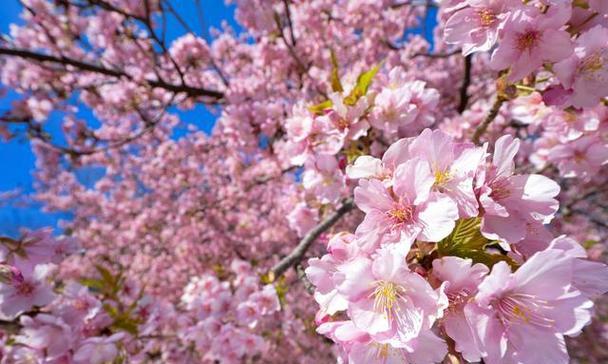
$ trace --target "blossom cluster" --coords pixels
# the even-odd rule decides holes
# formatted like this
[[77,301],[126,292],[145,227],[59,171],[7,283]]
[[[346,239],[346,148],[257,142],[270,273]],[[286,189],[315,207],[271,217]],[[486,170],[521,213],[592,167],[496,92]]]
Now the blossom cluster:
[[[0,247],[1,256],[0,312],[6,320],[18,319],[18,333],[10,336],[8,331],[2,335],[2,351],[0,357],[4,363],[46,362],[53,363],[104,363],[113,360],[119,356],[118,344],[124,337],[124,333],[106,334],[113,321],[102,307],[102,302],[85,287],[74,281],[69,282],[56,293],[53,283],[54,267],[78,249],[75,239],[65,237],[54,239],[49,228],[36,231],[27,232],[18,240],[3,238]],[[138,304],[137,311],[142,308]]]
[[[262,285],[260,277],[248,262],[236,259],[231,263],[231,271],[194,277],[184,289],[179,310],[171,309],[165,299],[148,295],[133,280],[97,265],[97,277],[64,280],[56,274],[56,265],[61,263],[78,248],[75,239],[67,237],[53,238],[49,228],[26,233],[19,239],[1,238],[0,315],[6,323],[14,322],[0,337],[0,362],[9,364],[30,362],[69,363],[146,362],[154,357],[167,361],[180,361],[189,355],[170,353],[184,351],[184,347],[193,347],[194,353],[189,354],[191,362],[241,363],[246,358],[254,358],[271,348],[261,333],[276,329],[276,314],[281,308],[277,291],[273,285]],[[230,280],[219,281],[217,274],[230,275]]]
[[[387,74],[381,74],[376,77],[377,68],[361,73],[356,81],[339,87],[340,91],[331,92],[327,101],[322,104],[306,107],[302,104],[295,105],[292,117],[285,121],[288,139],[284,148],[291,164],[305,167],[302,176],[302,185],[307,194],[318,204],[335,204],[351,193],[345,169],[347,162],[370,150],[381,150],[382,146],[370,137],[376,133],[384,136],[389,140],[412,135],[426,127],[432,125],[435,119],[431,111],[439,103],[439,93],[435,89],[427,87],[425,82],[409,80],[403,68],[395,67]],[[302,236],[318,218],[317,213],[305,203],[300,203],[290,214],[290,225]]]
[[[554,363],[565,360],[564,335],[573,363],[607,363],[608,303],[606,296],[595,299],[605,288],[607,250],[608,107],[606,103],[607,8],[603,0],[284,1],[280,0],[233,0],[238,27],[207,31],[175,2],[163,0],[22,0],[23,13],[0,44],[0,96],[9,95],[12,107],[0,116],[0,138],[11,141],[26,134],[36,157],[33,196],[0,191],[0,200],[38,201],[46,211],[67,212],[59,227],[80,242],[79,252],[60,262],[63,251],[75,251],[70,239],[58,238],[59,253],[39,252],[24,239],[2,239],[0,325],[7,328],[0,341],[0,361],[69,362],[90,356],[92,361],[186,363],[245,362],[318,364],[338,361],[430,363],[446,355],[453,361]],[[84,318],[76,310],[82,305],[75,295],[94,306]],[[594,298],[593,320],[576,338],[572,338],[589,320],[589,298]],[[302,276],[306,258],[325,255],[308,266],[309,282]],[[547,348],[544,358],[533,357],[532,346]],[[183,35],[164,28],[179,22]],[[209,4],[191,0],[192,8]]]
[[280,310],[279,298],[273,285],[260,286],[260,278],[248,263],[240,260],[236,260],[231,263],[231,268],[236,277],[231,281],[221,281],[214,275],[208,275],[192,278],[190,282],[185,288],[181,300],[187,310],[193,314],[193,325],[183,332],[185,342],[193,342],[203,361],[222,363],[240,363],[249,358],[258,356],[263,352],[269,350],[268,344],[263,337],[258,334],[265,316],[271,316]]
[[452,1],[444,10],[445,23],[444,38],[447,43],[460,46],[464,55],[492,50],[490,66],[497,71],[509,70],[508,79],[511,83],[520,81],[546,65],[555,73],[557,83],[550,86],[546,96],[553,104],[580,108],[594,106],[608,95],[606,90],[608,70],[606,55],[608,50],[608,29],[605,22],[606,8],[597,1],[581,2],[548,0],[523,2],[516,0],[484,0],[480,1]]
[[360,181],[355,190],[355,203],[366,215],[354,234],[337,234],[328,243],[326,256],[310,259],[306,274],[316,287],[315,298],[321,307],[317,316],[318,330],[340,345],[344,359],[351,363],[388,363],[397,362],[420,363],[441,362],[448,353],[448,342],[455,343],[451,353],[472,362],[482,359],[487,363],[569,363],[564,336],[576,336],[591,319],[592,298],[608,291],[608,266],[587,260],[586,252],[577,242],[565,236],[552,239],[544,226],[552,220],[558,208],[559,185],[542,175],[515,173],[514,161],[520,142],[507,134],[497,140],[492,153],[488,153],[488,143],[481,147],[468,143],[458,143],[442,132],[426,129],[418,137],[401,139],[389,147],[381,160],[367,156],[360,157],[346,170],[349,176]]

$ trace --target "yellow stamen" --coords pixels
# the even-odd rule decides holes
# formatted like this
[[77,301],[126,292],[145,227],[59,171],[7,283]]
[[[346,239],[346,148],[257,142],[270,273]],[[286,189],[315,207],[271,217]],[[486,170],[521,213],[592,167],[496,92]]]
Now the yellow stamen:
[[413,208],[410,206],[404,206],[406,207],[401,207],[392,209],[387,212],[388,216],[397,224],[407,223],[411,221],[413,217]]
[[485,27],[489,27],[494,24],[497,19],[496,16],[491,10],[487,9],[482,9],[477,12],[480,20],[480,24]]
[[378,312],[390,312],[393,308],[396,303],[399,296],[400,287],[394,283],[384,281],[380,281],[373,294],[374,298],[374,309]]
[[376,355],[378,359],[384,359],[388,358],[389,354],[390,348],[389,344],[376,344],[376,346],[377,350]]
[[450,173],[448,170],[443,171],[437,170],[435,173],[435,181],[434,185],[437,186],[441,186],[448,182],[451,178]]

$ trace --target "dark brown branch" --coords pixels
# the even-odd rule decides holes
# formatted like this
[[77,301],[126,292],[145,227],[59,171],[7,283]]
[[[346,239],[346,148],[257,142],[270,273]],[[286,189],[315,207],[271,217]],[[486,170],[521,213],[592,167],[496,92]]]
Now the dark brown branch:
[[413,55],[412,54],[412,58],[424,57],[428,58],[437,59],[444,58],[448,58],[457,55],[461,53],[460,51],[452,51],[454,52],[444,53],[425,53],[427,52],[417,53]]
[[16,321],[14,321],[0,320],[0,331],[4,332],[8,334],[16,334],[21,329],[21,325]]
[[289,28],[292,46],[296,46],[297,43],[294,32],[294,28],[292,20],[291,12],[289,4],[289,0],[283,0],[283,3],[285,8],[287,20],[288,28]]
[[[92,72],[112,77],[132,79],[131,76],[124,72],[107,68],[103,66],[89,63],[63,56],[53,56],[34,52],[27,50],[6,48],[0,47],[0,55],[12,56],[42,62],[49,62],[72,66],[77,68],[82,71]],[[186,85],[179,85],[173,84],[160,80],[146,80],[147,84],[154,88],[160,88],[177,93],[185,93],[190,96],[196,97],[201,96],[209,97],[217,101],[223,98],[223,92],[193,87]]]
[[458,113],[462,114],[466,109],[468,105],[469,98],[468,91],[468,87],[470,86],[471,80],[472,59],[472,55],[467,55],[464,59],[464,74],[462,83],[460,89],[459,96],[460,94],[458,109]]
[[124,16],[128,18],[133,18],[139,20],[144,20],[144,18],[140,16],[126,12],[126,11],[115,6],[109,3],[102,0],[90,0],[91,5],[96,5],[103,9],[107,11],[114,12],[115,12]]
[[293,251],[274,266],[270,271],[268,275],[271,282],[282,275],[291,267],[299,263],[302,259],[307,251],[320,235],[329,229],[345,215],[354,208],[354,201],[350,198],[343,202],[341,206],[334,212],[328,216],[320,223],[307,233]]
[[473,143],[479,144],[481,136],[484,134],[491,123],[497,116],[501,107],[506,100],[502,97],[498,96],[496,100],[485,119],[483,121],[476,129],[472,138]]
[[274,16],[275,22],[277,26],[279,33],[280,38],[282,39],[289,53],[296,63],[300,74],[307,74],[309,66],[308,68],[299,57],[291,43],[288,41],[286,36],[284,32],[279,13],[275,13]]

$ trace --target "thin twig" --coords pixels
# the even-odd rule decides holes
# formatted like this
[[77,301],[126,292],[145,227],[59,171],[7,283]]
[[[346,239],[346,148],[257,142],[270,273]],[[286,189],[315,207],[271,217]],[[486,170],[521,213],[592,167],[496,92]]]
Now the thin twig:
[[305,271],[301,264],[297,264],[295,267],[298,279],[301,281],[304,287],[309,294],[313,295],[315,291],[315,287],[314,284],[310,281],[306,275]]
[[302,259],[307,251],[320,235],[329,229],[345,215],[354,208],[354,201],[350,198],[343,202],[341,206],[306,234],[295,249],[288,255],[279,262],[270,270],[269,275],[270,281],[273,281],[284,273],[292,266],[299,263]]
[[491,123],[497,116],[501,107],[506,100],[502,97],[498,96],[496,100],[485,119],[483,121],[476,129],[472,138],[473,143],[479,144],[481,136],[484,134]]
[[283,3],[285,8],[287,20],[288,27],[290,32],[291,42],[292,46],[296,47],[297,43],[294,32],[294,28],[292,20],[291,12],[289,4],[289,0],[283,0]]
[[[0,47],[0,55],[12,56],[43,62],[49,62],[72,66],[77,68],[82,71],[87,71],[118,78],[122,78],[133,79],[130,75],[122,71],[107,68],[103,66],[86,62],[63,56],[54,56],[38,53],[23,49],[4,48]],[[222,92],[193,87],[186,85],[176,85],[160,80],[146,80],[146,83],[153,88],[162,88],[168,91],[179,93],[185,93],[191,96],[205,96],[217,100],[222,99],[224,95]]]

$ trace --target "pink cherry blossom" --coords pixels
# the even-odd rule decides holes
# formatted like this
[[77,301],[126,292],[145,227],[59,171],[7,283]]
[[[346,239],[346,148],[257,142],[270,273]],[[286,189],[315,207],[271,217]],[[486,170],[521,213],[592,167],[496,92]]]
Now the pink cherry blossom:
[[355,190],[355,201],[360,209],[366,213],[365,219],[357,230],[357,235],[380,234],[384,241],[402,241],[408,246],[418,237],[427,241],[438,241],[447,236],[452,229],[458,216],[456,204],[450,199],[431,191],[435,179],[427,162],[420,159],[411,159],[397,167],[393,176],[392,191],[387,190],[385,186],[377,180],[361,180],[359,186]]
[[411,138],[404,138],[398,140],[389,147],[383,155],[382,160],[369,156],[362,156],[357,158],[352,165],[347,166],[346,171],[347,176],[352,179],[369,178],[378,179],[391,186],[393,174],[397,166],[410,159],[409,146],[413,139]]
[[463,2],[469,6],[457,11],[447,20],[444,31],[444,40],[448,43],[462,46],[463,54],[466,55],[476,52],[488,51],[493,47],[498,38],[498,34],[510,12],[515,9],[521,4],[516,1],[508,0],[471,0]]
[[476,332],[480,348],[484,354],[484,361],[491,363],[500,363],[512,358],[524,363],[568,363],[568,356],[565,346],[564,335],[573,335],[589,322],[592,303],[577,290],[571,287],[572,269],[571,264],[565,264],[569,259],[564,253],[557,250],[547,250],[536,254],[523,264],[515,273],[511,273],[509,266],[504,262],[500,262],[493,267],[492,271],[479,286],[479,291],[475,298],[475,302],[467,306],[465,310],[468,320]]
[[442,320],[447,335],[455,341],[456,345],[456,350],[462,354],[465,359],[471,362],[479,361],[482,355],[482,353],[475,343],[474,334],[466,318],[464,309],[467,304],[476,295],[479,285],[488,273],[489,269],[485,265],[477,263],[473,265],[471,259],[463,259],[455,257],[444,257],[444,258],[433,261],[433,276],[437,278],[440,282],[446,282],[445,291],[449,301],[449,305]]
[[492,53],[491,65],[494,69],[501,70],[510,68],[508,79],[512,82],[518,81],[532,72],[545,62],[558,62],[570,56],[573,50],[569,34],[561,28],[570,16],[570,7],[565,6],[551,6],[546,14],[542,14],[537,8],[531,7],[513,12],[505,23],[503,32],[504,36],[500,41],[498,48]]
[[328,253],[320,258],[311,258],[308,262],[308,266],[305,271],[307,276],[316,288],[314,295],[315,299],[321,308],[317,315],[323,318],[327,315],[333,315],[337,312],[346,310],[348,307],[348,302],[345,296],[339,292],[337,285],[341,282],[342,276],[338,272],[339,265],[348,261],[356,256],[359,251],[355,236],[350,234],[336,234],[329,241],[327,247]]
[[562,85],[567,88],[573,90],[568,102],[576,107],[591,107],[597,104],[600,100],[608,95],[606,88],[608,84],[608,42],[605,41],[608,36],[608,29],[598,25],[590,30],[582,34],[576,39],[574,53],[568,58],[560,62],[555,65],[555,71]]
[[338,270],[344,277],[337,290],[348,298],[349,303],[348,312],[354,323],[358,328],[365,331],[373,337],[385,340],[390,340],[406,345],[417,337],[421,331],[430,329],[436,319],[441,318],[443,309],[447,306],[447,299],[443,292],[433,290],[429,284],[419,275],[408,270],[404,263],[406,252],[394,245],[389,245],[379,251],[375,259],[357,258],[341,265]]
[[108,337],[94,337],[86,339],[78,350],[74,353],[74,363],[83,363],[100,364],[112,361],[117,357],[119,352],[115,343],[122,339],[123,335],[121,332]]
[[0,283],[0,311],[7,316],[13,317],[21,312],[26,311],[35,306],[43,306],[51,302],[54,296],[51,288],[46,280],[51,268],[47,265],[38,265],[31,271],[15,272],[9,281]]
[[455,201],[459,208],[461,217],[469,217],[476,216],[478,212],[478,205],[473,188],[473,179],[484,155],[483,149],[454,143],[452,139],[441,131],[432,131],[426,128],[420,135],[413,140],[409,151],[411,155],[420,156],[427,160],[434,178],[433,190],[437,191]]
[[592,136],[585,136],[574,141],[556,146],[549,151],[548,159],[557,164],[561,174],[566,177],[571,177],[588,178],[596,174],[608,161],[608,145],[602,139]]
[[496,143],[492,161],[482,177],[478,178],[478,190],[480,204],[483,209],[483,220],[482,231],[487,238],[494,239],[503,239],[512,243],[516,243],[525,237],[527,222],[535,220],[546,223],[551,220],[558,207],[558,203],[555,199],[560,190],[559,186],[551,180],[541,175],[513,175],[514,169],[514,164],[513,160],[519,148],[519,141],[509,136],[502,136]]
[[62,319],[46,314],[41,314],[32,319],[28,316],[23,316],[20,321],[23,326],[21,333],[16,339],[20,344],[26,345],[37,350],[45,352],[48,358],[52,360],[61,358],[69,351],[73,343],[74,337],[71,329]]
[[272,363],[432,363],[451,362],[522,363],[605,362],[602,339],[608,337],[606,287],[606,145],[608,123],[603,62],[608,20],[603,0],[302,1],[230,0],[238,27],[229,21],[207,33],[207,2],[132,0],[79,1],[23,0],[20,21],[10,26],[0,45],[0,97],[7,98],[0,120],[0,135],[34,153],[33,189],[0,191],[0,208],[31,207],[62,217],[57,226],[65,236],[53,237],[50,230],[24,231],[19,238],[0,231],[0,308],[1,312],[0,355],[1,363]]
[[417,107],[412,101],[412,94],[410,90],[410,84],[404,82],[404,73],[402,69],[396,68],[389,73],[389,79],[387,85],[374,97],[374,106],[370,115],[370,124],[374,127],[384,131],[389,134],[395,134],[403,126],[413,122],[418,113]]
[[317,211],[313,209],[308,207],[305,203],[299,203],[289,214],[287,217],[291,227],[297,232],[299,236],[303,236],[312,228],[317,224],[319,219]]

